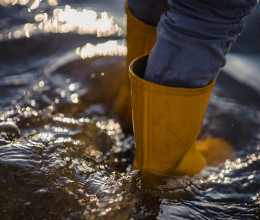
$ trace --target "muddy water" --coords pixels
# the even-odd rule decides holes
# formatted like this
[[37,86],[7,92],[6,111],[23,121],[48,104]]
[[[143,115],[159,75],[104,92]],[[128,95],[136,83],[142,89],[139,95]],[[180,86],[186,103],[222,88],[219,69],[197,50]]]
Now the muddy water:
[[[1,219],[162,219],[260,219],[260,95],[259,54],[254,46],[254,54],[249,55],[234,53],[230,56],[227,68],[220,76],[214,90],[200,136],[216,136],[224,138],[234,146],[237,156],[234,160],[227,161],[216,167],[207,167],[195,177],[177,177],[159,180],[152,177],[148,181],[140,176],[139,171],[130,171],[134,153],[133,137],[131,133],[124,133],[115,116],[111,111],[114,99],[120,87],[124,70],[124,58],[126,51],[124,40],[123,0],[108,1],[58,1],[51,0],[42,2],[34,1],[0,1],[0,78],[0,213]],[[243,51],[244,43],[242,47],[235,46]],[[86,23],[79,22],[85,19]]]

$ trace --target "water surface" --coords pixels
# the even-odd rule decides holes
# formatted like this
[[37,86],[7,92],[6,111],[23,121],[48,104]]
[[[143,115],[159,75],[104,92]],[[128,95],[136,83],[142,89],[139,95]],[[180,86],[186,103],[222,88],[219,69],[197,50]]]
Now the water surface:
[[132,134],[123,132],[121,125],[112,111],[113,101],[120,88],[124,71],[126,48],[125,44],[124,1],[120,0],[106,1],[55,1],[4,0],[0,2],[0,167],[0,219],[230,219],[260,219],[260,104],[259,43],[252,41],[252,32],[258,34],[257,29],[250,29],[250,42],[246,44],[247,36],[243,37],[228,59],[228,65],[219,78],[213,92],[207,114],[203,126],[201,137],[210,136],[222,137],[231,143],[236,150],[236,158],[214,166],[208,166],[199,174],[193,177],[174,177],[159,180],[151,176],[148,182],[136,171],[130,171],[134,155],[134,143]]

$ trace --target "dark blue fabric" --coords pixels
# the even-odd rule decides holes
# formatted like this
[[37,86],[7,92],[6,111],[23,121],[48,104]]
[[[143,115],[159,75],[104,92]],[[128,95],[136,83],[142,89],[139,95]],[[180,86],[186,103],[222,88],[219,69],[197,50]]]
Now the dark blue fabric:
[[169,5],[167,4],[167,0],[128,0],[128,7],[132,14],[140,20],[147,24],[151,25],[156,26],[162,14],[170,9]]
[[243,17],[251,13],[257,2],[256,0],[167,0],[171,9],[162,15],[157,27],[157,41],[150,54],[144,78],[149,81],[167,86],[188,87],[200,87],[206,85],[218,76],[221,67],[225,66],[225,54],[229,52],[232,44],[243,29],[244,25]]

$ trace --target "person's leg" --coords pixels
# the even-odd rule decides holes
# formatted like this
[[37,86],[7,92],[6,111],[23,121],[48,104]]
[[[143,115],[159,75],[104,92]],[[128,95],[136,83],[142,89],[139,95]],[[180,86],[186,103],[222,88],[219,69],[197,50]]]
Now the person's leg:
[[221,67],[225,66],[225,55],[230,49],[232,44],[241,32],[244,26],[244,22],[243,18],[247,15],[251,13],[257,1],[255,0],[227,0],[223,1],[215,0],[168,0],[171,9],[162,15],[157,28],[157,41],[153,49],[150,54],[144,78],[149,81],[168,86],[187,87],[200,87],[206,85],[218,76]]
[[157,26],[157,24],[162,14],[163,13],[169,10],[169,5],[167,4],[167,0],[128,0],[128,7],[130,11],[136,18],[145,23],[153,26]]
[[160,18],[161,13],[162,13],[169,9],[169,7],[166,0],[129,0],[126,4],[127,26],[127,37],[126,37],[128,52],[126,58],[126,72],[124,75],[124,79],[122,82],[122,86],[116,98],[114,105],[114,111],[116,115],[122,123],[121,123],[125,131],[132,131],[132,125],[131,106],[130,93],[128,72],[129,64],[136,58],[142,55],[150,53],[151,50],[155,43],[156,39],[156,25]]
[[180,174],[193,175],[199,172],[205,166],[206,162],[202,154],[212,150],[211,146],[222,151],[232,152],[232,147],[222,139],[209,138],[203,142],[196,142],[207,107],[210,95],[220,68],[225,64],[225,55],[230,49],[231,45],[243,28],[243,17],[252,11],[256,1],[240,0],[169,0],[171,10],[161,16],[158,26],[156,43],[149,56],[147,65],[147,57],[136,59],[130,66],[130,74],[134,129],[136,152],[133,168],[159,175],[171,175]]

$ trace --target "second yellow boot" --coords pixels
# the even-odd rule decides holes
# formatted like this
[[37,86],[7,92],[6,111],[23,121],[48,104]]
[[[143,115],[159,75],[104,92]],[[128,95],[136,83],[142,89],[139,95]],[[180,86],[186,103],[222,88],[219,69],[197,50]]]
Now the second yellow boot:
[[122,82],[122,86],[116,99],[114,107],[114,112],[123,123],[126,129],[131,129],[132,127],[131,104],[129,79],[128,74],[128,68],[130,63],[136,58],[142,55],[150,53],[151,50],[155,43],[156,39],[156,27],[151,25],[146,24],[135,17],[129,10],[126,3],[127,25],[127,38],[126,38],[128,50],[126,58],[126,69],[124,75],[124,81]]

